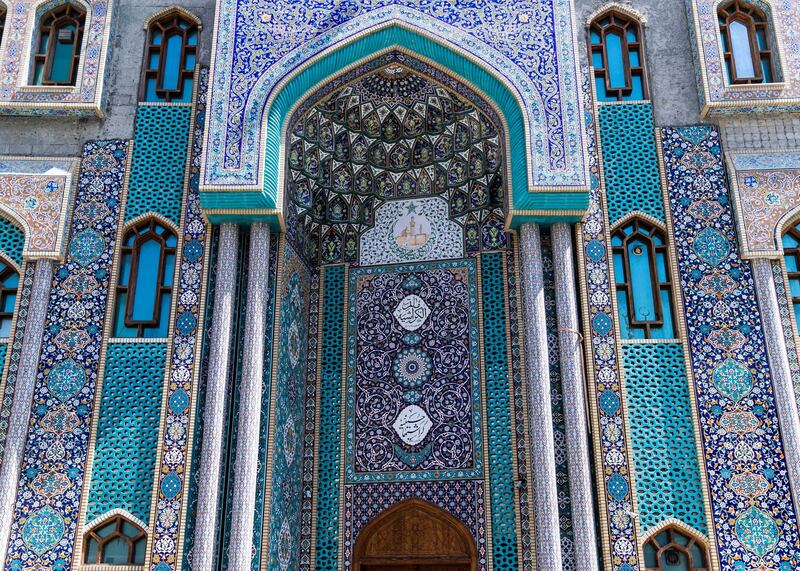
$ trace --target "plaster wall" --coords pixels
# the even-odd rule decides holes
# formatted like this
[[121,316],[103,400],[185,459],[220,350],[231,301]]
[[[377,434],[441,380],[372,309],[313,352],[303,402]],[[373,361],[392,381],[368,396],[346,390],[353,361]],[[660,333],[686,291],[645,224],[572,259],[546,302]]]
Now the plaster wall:
[[199,62],[206,67],[209,63],[213,30],[214,0],[181,0],[177,3],[163,0],[117,0],[115,6],[116,18],[111,50],[111,59],[107,68],[105,118],[37,117],[1,117],[0,122],[0,155],[53,156],[79,156],[85,140],[110,139],[128,139],[132,137],[146,33],[143,27],[144,21],[153,14],[172,5],[181,5],[201,19],[203,28],[201,32]]

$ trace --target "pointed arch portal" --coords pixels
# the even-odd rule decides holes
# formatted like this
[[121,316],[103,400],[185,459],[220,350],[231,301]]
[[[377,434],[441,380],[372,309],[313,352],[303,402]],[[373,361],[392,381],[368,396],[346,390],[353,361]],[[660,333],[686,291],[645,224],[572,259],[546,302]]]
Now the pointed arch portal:
[[354,551],[354,571],[473,571],[477,569],[477,551],[471,534],[461,522],[448,513],[424,501],[411,499],[386,510],[370,522],[359,534]]
[[[399,50],[432,63],[482,94],[502,117],[509,143],[510,191],[507,224],[514,226],[531,219],[547,222],[580,220],[588,204],[589,179],[585,157],[585,129],[583,111],[583,87],[579,85],[572,46],[575,38],[571,14],[561,14],[564,5],[545,2],[529,13],[515,9],[513,2],[495,4],[492,23],[476,26],[474,17],[469,23],[428,12],[422,3],[385,1],[372,11],[344,15],[331,13],[323,25],[318,16],[311,17],[300,3],[279,2],[270,13],[260,12],[257,3],[241,0],[222,3],[217,21],[222,26],[235,26],[237,21],[261,21],[259,28],[239,34],[233,44],[225,40],[224,29],[217,34],[201,185],[201,203],[211,222],[265,220],[280,228],[284,223],[281,197],[286,155],[284,145],[286,122],[298,101],[354,66],[361,65],[389,50]],[[282,15],[301,20],[304,24],[289,31],[278,20]]]

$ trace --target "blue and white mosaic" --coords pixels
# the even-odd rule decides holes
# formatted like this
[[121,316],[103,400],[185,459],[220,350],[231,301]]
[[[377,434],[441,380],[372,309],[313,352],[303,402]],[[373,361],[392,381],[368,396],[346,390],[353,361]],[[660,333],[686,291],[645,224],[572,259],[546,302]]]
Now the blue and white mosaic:
[[125,141],[112,140],[87,143],[84,148],[76,199],[79,204],[96,204],[98,208],[82,208],[74,210],[71,236],[65,262],[57,266],[54,273],[32,407],[32,415],[19,485],[6,565],[6,569],[69,569],[75,546],[95,395],[111,271],[117,234],[128,146]]
[[[481,5],[468,2],[451,4],[433,3],[423,0],[374,0],[344,5],[304,1],[278,0],[267,7],[259,0],[224,0],[218,7],[213,88],[203,181],[204,187],[260,187],[264,150],[262,146],[262,119],[267,102],[275,98],[282,80],[305,67],[312,59],[392,26],[415,30],[464,55],[501,78],[523,111],[533,172],[529,178],[531,186],[585,186],[583,149],[582,102],[575,66],[573,18],[570,1],[503,0]],[[329,76],[354,61],[341,61],[349,56],[346,52],[334,58]]]
[[711,503],[721,568],[734,570],[769,569],[788,571],[800,565],[800,537],[781,438],[762,326],[750,266],[740,260],[718,132],[706,126],[663,129],[662,145],[681,284],[687,307],[686,320],[706,468],[709,476]]

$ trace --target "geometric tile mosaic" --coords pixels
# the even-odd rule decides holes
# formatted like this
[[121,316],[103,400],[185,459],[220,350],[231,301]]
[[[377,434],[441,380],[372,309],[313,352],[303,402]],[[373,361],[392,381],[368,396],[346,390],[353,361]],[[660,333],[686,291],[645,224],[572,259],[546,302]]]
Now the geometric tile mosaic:
[[[706,126],[662,129],[662,144],[669,194],[669,204],[673,217],[678,266],[686,305],[694,310],[686,314],[695,390],[710,490],[714,529],[722,569],[796,569],[800,562],[800,536],[787,473],[763,331],[750,265],[740,259],[717,130]],[[696,207],[703,202],[717,203],[712,216],[697,215],[711,210]],[[722,290],[707,286],[724,277],[731,286]]]
[[119,211],[128,147],[126,141],[102,141],[85,144],[76,198],[78,203],[97,204],[97,209],[74,209],[71,236],[65,262],[55,267],[33,400],[32,417],[19,484],[8,554],[9,568],[62,568],[71,561],[78,527],[80,492],[84,487],[85,465],[95,393],[114,248],[119,225]]

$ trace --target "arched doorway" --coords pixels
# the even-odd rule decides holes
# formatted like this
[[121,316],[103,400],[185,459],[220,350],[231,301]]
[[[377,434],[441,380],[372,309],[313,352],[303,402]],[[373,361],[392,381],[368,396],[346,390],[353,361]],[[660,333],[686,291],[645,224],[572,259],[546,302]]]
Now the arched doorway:
[[354,551],[354,571],[475,571],[477,567],[477,551],[472,537],[468,529],[452,515],[423,501],[412,499],[392,507],[379,515],[364,528],[357,539]]

